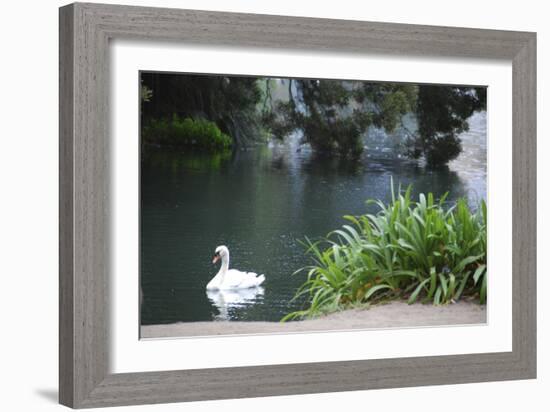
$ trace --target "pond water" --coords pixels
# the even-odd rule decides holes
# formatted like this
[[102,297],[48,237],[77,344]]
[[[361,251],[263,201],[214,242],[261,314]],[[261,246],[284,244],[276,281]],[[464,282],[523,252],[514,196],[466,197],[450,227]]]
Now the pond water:
[[[348,214],[361,214],[368,211],[364,200],[372,198],[388,201],[390,197],[390,178],[403,185],[414,184],[414,193],[433,191],[438,196],[448,191],[450,200],[466,195],[473,206],[479,198],[486,198],[486,113],[479,113],[470,118],[470,130],[462,135],[464,152],[445,169],[429,170],[412,161],[388,156],[387,148],[370,148],[361,160],[352,163],[336,158],[318,158],[292,140],[284,144],[272,144],[234,153],[210,155],[148,150],[143,154],[141,169],[141,285],[142,291],[141,324],[150,324],[211,320],[278,321],[286,314],[302,307],[304,301],[291,301],[296,290],[304,281],[304,275],[291,276],[293,272],[310,263],[299,240],[324,236],[344,223],[342,216]],[[217,245],[228,245],[230,252],[230,267],[266,275],[266,281],[261,288],[232,293],[206,293],[205,286],[220,267],[211,263],[213,252]]]

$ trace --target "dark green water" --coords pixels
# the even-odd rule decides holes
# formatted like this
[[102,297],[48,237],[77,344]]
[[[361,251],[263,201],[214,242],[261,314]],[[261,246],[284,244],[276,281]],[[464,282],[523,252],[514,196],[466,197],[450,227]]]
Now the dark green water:
[[[464,153],[444,170],[429,171],[413,162],[388,156],[387,150],[374,147],[360,161],[352,163],[336,159],[315,157],[307,150],[298,150],[296,144],[272,145],[221,155],[178,153],[149,149],[144,152],[141,167],[141,283],[143,296],[141,312],[141,324],[150,324],[221,319],[265,321],[277,321],[286,314],[301,307],[303,302],[291,302],[294,293],[304,280],[303,276],[290,276],[297,269],[310,263],[298,240],[322,236],[344,223],[341,217],[346,214],[361,214],[366,211],[365,200],[371,198],[390,200],[390,177],[404,185],[413,184],[415,193],[431,191],[439,195],[450,190],[450,200],[465,195],[474,203],[478,198],[486,198],[486,163],[485,114],[478,114],[470,120],[471,130],[463,136]],[[207,296],[205,286],[220,268],[210,262],[217,245],[228,245],[231,256],[230,268],[266,274],[264,288]]]

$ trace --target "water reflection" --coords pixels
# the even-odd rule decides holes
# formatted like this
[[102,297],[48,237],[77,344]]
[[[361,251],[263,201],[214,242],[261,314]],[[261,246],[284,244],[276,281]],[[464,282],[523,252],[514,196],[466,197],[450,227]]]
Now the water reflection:
[[230,315],[236,310],[248,307],[252,305],[261,303],[264,293],[264,287],[258,286],[253,288],[229,290],[206,290],[206,295],[219,312],[215,317],[216,320],[229,320],[234,316]]

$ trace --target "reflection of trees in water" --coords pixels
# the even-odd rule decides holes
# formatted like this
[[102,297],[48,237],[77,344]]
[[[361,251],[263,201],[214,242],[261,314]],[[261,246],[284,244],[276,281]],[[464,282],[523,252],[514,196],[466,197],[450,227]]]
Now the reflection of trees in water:
[[[466,185],[457,172],[445,165],[435,168],[430,168],[419,165],[418,162],[405,159],[376,159],[365,155],[357,158],[350,158],[317,154],[306,150],[295,152],[289,148],[281,145],[270,148],[264,145],[253,149],[231,151],[212,154],[200,153],[181,153],[162,150],[149,150],[143,157],[143,165],[175,175],[182,173],[200,173],[225,170],[231,173],[232,169],[237,174],[255,173],[256,168],[267,168],[288,178],[292,187],[293,196],[300,197],[304,187],[311,184],[323,191],[338,190],[338,185],[334,186],[335,182],[345,186],[345,179],[350,179],[356,183],[371,188],[372,197],[387,200],[390,192],[390,175],[394,180],[394,184],[404,186],[413,184],[413,193],[430,192],[440,196],[449,190],[450,200],[466,196],[473,204],[485,196],[480,191]],[[270,184],[265,179],[261,184]]]
[[413,187],[413,194],[433,192],[438,198],[449,191],[448,201],[463,197],[467,197],[467,192],[466,187],[463,181],[455,171],[451,171],[447,166],[443,166],[437,169],[427,169],[419,168],[418,173],[406,175],[401,179],[400,183],[404,186],[411,184]]
[[187,152],[169,151],[165,149],[150,149],[142,154],[142,166],[147,167],[152,167],[158,170],[170,171],[173,175],[183,171],[190,172],[203,172],[219,170],[223,166],[234,156],[231,150],[215,153]]
[[[404,159],[377,159],[364,156],[359,158],[352,159],[335,156],[326,156],[314,154],[299,159],[299,165],[291,163],[283,153],[273,159],[272,165],[275,169],[288,171],[298,169],[306,182],[300,182],[301,186],[311,184],[319,184],[321,179],[319,190],[325,190],[338,189],[338,185],[330,185],[335,182],[345,186],[347,179],[376,190],[381,199],[388,198],[381,193],[390,194],[390,175],[396,185],[400,184],[404,187],[411,184],[415,193],[431,191],[435,194],[442,195],[449,190],[451,199],[470,195],[463,181],[457,172],[452,170],[447,166],[442,166],[435,168],[431,168],[419,165],[418,162]],[[328,183],[323,186],[322,182]]]

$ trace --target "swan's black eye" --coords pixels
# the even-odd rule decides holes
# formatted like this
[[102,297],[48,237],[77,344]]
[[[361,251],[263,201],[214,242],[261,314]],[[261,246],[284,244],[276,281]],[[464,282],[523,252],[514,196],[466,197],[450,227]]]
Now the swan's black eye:
[[219,250],[218,252],[217,250],[214,255],[215,256],[219,256],[220,254]]

